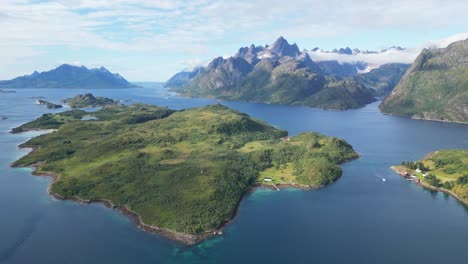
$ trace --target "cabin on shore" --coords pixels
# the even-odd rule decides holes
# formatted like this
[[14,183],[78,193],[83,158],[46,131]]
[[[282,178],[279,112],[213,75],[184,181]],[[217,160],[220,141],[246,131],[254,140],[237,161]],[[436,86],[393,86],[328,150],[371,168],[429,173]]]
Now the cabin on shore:
[[267,182],[271,182],[273,180],[271,178],[267,177],[263,179],[265,180],[263,181]]
[[291,140],[291,137],[287,136],[283,137],[280,139],[284,142],[287,142]]
[[422,172],[418,167],[416,170],[417,173],[421,173]]

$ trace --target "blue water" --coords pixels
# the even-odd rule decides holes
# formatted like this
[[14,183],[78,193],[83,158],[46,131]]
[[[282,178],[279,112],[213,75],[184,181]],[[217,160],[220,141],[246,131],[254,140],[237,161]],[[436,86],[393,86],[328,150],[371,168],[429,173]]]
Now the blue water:
[[15,135],[7,133],[10,129],[48,112],[64,111],[62,109],[50,111],[43,106],[34,105],[31,96],[41,96],[54,103],[78,93],[88,92],[117,99],[161,105],[177,109],[200,106],[216,102],[208,99],[192,99],[177,97],[161,88],[139,88],[119,90],[18,89],[16,93],[0,94],[0,116],[7,116],[9,120],[0,120],[0,263],[361,263],[466,263],[468,258],[467,248],[468,236],[468,209],[452,198],[440,193],[430,192],[403,179],[388,168],[405,160],[418,160],[431,151],[447,148],[468,148],[468,125],[421,121],[382,115],[378,110],[378,103],[371,104],[361,109],[338,112],[298,107],[232,102],[222,103],[287,130],[293,135],[305,131],[314,131],[346,139],[363,157],[343,165],[344,175],[335,184],[319,190],[305,191],[290,189],[275,191],[260,189],[248,195],[241,203],[238,216],[226,229],[224,235],[204,242],[190,248],[160,236],[139,231],[129,219],[101,205],[81,205],[73,202],[55,201],[46,192],[51,179],[31,176],[31,169],[9,167],[10,163],[28,152],[17,148],[20,143],[39,134],[38,132]]

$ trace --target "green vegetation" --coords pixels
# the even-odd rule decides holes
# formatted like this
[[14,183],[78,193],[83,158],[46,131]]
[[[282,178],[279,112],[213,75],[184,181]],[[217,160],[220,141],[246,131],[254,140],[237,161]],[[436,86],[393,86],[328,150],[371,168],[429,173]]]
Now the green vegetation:
[[[402,165],[397,167],[396,169],[404,169],[410,174],[417,176],[421,181],[434,187],[447,189],[454,193],[461,199],[468,203],[468,150],[441,150],[432,153],[422,160],[415,162],[402,162]],[[416,172],[417,168],[422,172]]]
[[[52,120],[57,131],[36,137],[21,145],[35,150],[15,162],[13,166],[27,166],[39,164],[37,173],[55,173],[59,178],[51,185],[51,191],[65,198],[78,197],[91,200],[106,199],[130,209],[139,214],[144,223],[188,234],[196,234],[218,227],[232,216],[242,195],[265,174],[275,176],[277,171],[288,170],[289,178],[284,183],[295,182],[302,185],[323,186],[336,180],[342,174],[338,164],[357,157],[351,146],[343,140],[324,136],[316,133],[305,133],[289,139],[280,139],[288,135],[286,131],[279,130],[263,122],[221,105],[215,105],[179,111],[148,105],[118,106],[105,107],[91,114],[98,120],[81,120],[80,116],[86,113],[77,110],[43,117],[26,124],[15,130],[50,128]],[[64,119],[69,116],[74,118]]]
[[42,100],[36,100],[36,104],[39,104],[44,105],[49,109],[57,109],[62,108],[62,105],[50,103],[50,102]]
[[90,93],[86,93],[88,94],[81,95],[81,94],[74,96],[74,97],[63,100],[63,102],[68,104],[71,108],[79,108],[94,107],[110,105],[114,105],[118,104],[118,102],[112,99],[104,97],[96,97],[92,94]]
[[19,133],[28,131],[32,130],[45,129],[58,129],[64,124],[79,120],[88,113],[82,110],[71,110],[73,111],[68,111],[56,114],[49,114],[51,113],[44,114],[36,120],[26,123],[18,127],[12,129],[11,133]]
[[397,86],[380,106],[382,112],[422,119],[437,120],[459,122],[468,122],[468,110],[467,106],[468,98],[468,50],[467,39],[450,44],[447,48],[430,50],[424,49],[418,57]]

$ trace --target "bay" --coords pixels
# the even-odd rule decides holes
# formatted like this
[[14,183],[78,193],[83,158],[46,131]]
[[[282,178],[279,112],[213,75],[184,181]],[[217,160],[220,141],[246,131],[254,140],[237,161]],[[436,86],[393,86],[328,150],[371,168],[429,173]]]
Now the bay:
[[276,191],[257,189],[242,200],[237,218],[226,229],[223,235],[189,247],[156,235],[141,231],[126,217],[101,205],[83,205],[72,202],[55,200],[46,193],[51,179],[31,176],[31,168],[10,168],[9,164],[28,151],[16,148],[19,144],[41,132],[31,132],[13,135],[7,132],[12,128],[48,112],[59,112],[67,109],[50,110],[35,104],[33,96],[43,96],[45,100],[55,103],[79,93],[91,92],[95,95],[124,100],[126,104],[140,102],[180,109],[200,106],[218,102],[210,99],[196,99],[179,97],[156,84],[150,88],[103,90],[59,89],[17,89],[15,93],[0,93],[0,116],[7,116],[8,120],[0,120],[0,263],[424,263],[465,263],[467,258],[466,245],[468,238],[468,209],[447,195],[428,191],[405,180],[393,172],[389,167],[405,160],[418,160],[428,153],[437,149],[468,148],[468,125],[417,120],[383,115],[378,110],[378,101],[360,109],[341,112],[290,106],[234,102],[219,102],[287,130],[293,135],[306,131],[316,131],[326,135],[345,138],[362,157],[343,165],[344,175],[336,183],[319,190],[305,191],[290,189]]

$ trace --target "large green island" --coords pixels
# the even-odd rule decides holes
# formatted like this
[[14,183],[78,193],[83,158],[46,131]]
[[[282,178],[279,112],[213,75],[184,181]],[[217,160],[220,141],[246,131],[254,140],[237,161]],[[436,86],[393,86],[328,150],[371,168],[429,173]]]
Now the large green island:
[[343,174],[339,164],[357,158],[357,154],[349,144],[343,140],[314,133],[305,133],[289,138],[286,131],[277,129],[263,122],[219,104],[178,111],[150,105],[135,104],[130,106],[119,105],[107,106],[91,114],[95,119],[85,121],[83,117],[91,113],[80,110],[45,115],[12,131],[17,132],[41,129],[55,129],[53,132],[36,137],[19,146],[33,149],[30,153],[13,163],[14,167],[35,166],[35,175],[51,175],[54,180],[49,189],[50,193],[59,199],[68,199],[86,203],[101,202],[132,217],[141,229],[162,234],[186,244],[193,244],[213,235],[220,234],[224,225],[232,219],[243,195],[253,187],[264,185],[270,188],[289,186],[304,188],[322,187],[335,181]]
[[420,161],[403,161],[401,165],[392,167],[397,173],[407,178],[412,180],[426,188],[443,192],[451,195],[468,207],[468,150],[440,150],[428,154],[425,158]]

